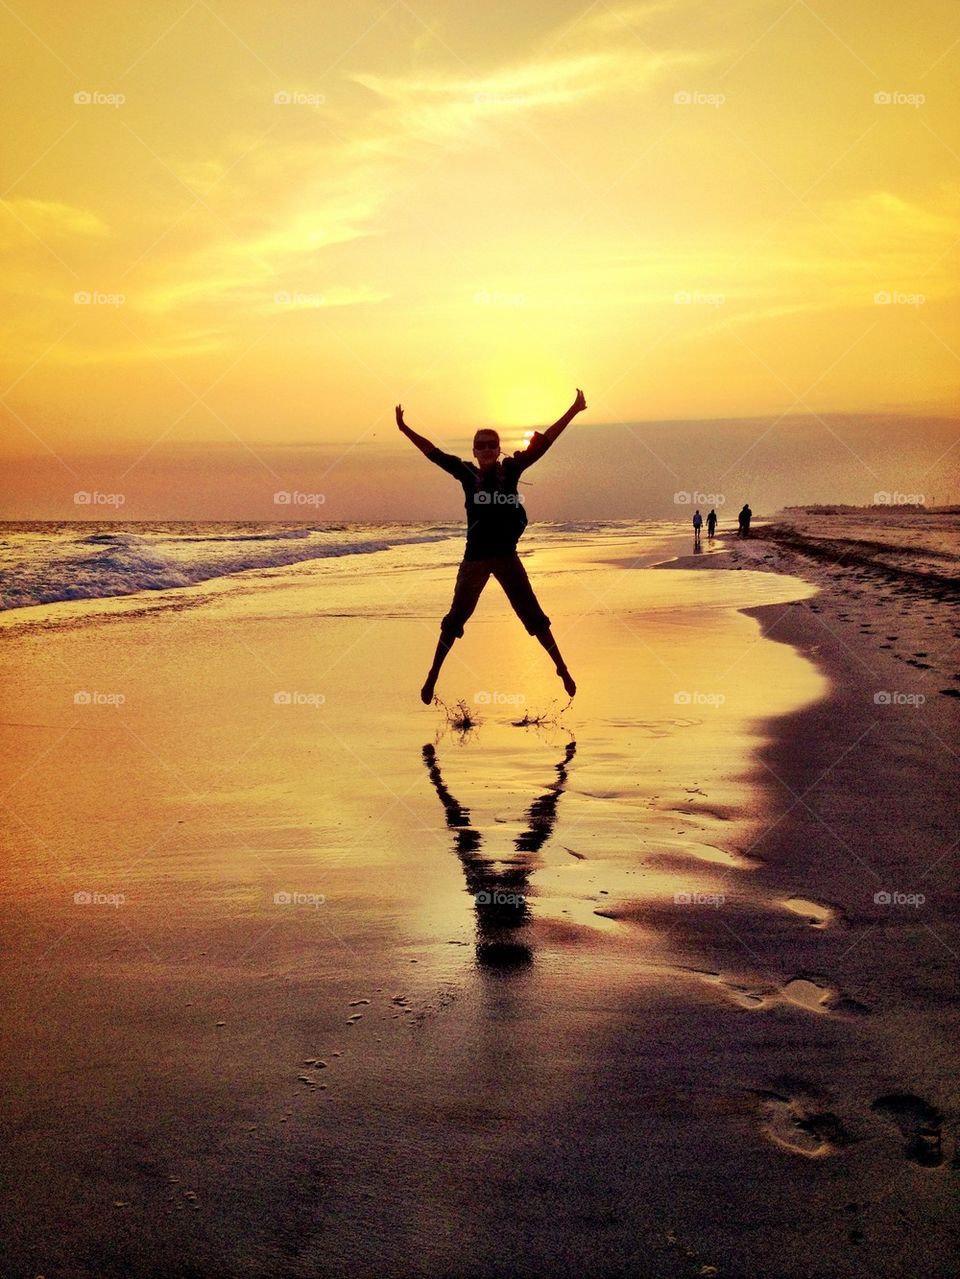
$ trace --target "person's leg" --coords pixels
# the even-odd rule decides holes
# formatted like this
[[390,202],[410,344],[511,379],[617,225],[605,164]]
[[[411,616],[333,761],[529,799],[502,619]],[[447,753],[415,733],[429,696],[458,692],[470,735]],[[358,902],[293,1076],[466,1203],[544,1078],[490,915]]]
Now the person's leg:
[[499,557],[492,564],[492,572],[502,587],[509,601],[528,632],[537,639],[553,659],[557,673],[560,677],[569,696],[573,696],[576,691],[576,685],[568,670],[550,629],[550,620],[540,606],[519,555]]
[[433,662],[421,691],[421,700],[428,706],[433,699],[435,686],[441,667],[456,638],[462,638],[464,625],[474,611],[491,571],[488,561],[470,561],[464,560],[459,568],[450,609],[441,622],[440,634]]

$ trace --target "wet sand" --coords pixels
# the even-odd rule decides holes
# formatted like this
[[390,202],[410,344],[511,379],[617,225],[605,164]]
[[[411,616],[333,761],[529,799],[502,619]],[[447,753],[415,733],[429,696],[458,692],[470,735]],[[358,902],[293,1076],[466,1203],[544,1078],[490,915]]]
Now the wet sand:
[[[526,563],[581,691],[569,708],[543,651],[527,637],[492,584],[437,686],[448,706],[462,698],[481,723],[465,733],[415,699],[450,592],[457,548],[402,548],[358,562],[295,565],[156,596],[25,611],[4,645],[5,682],[4,1073],[12,1275],[545,1275],[581,1268],[597,1274],[772,1276],[956,1273],[948,1229],[955,1201],[956,779],[956,699],[876,704],[875,689],[909,692],[903,662],[837,622],[816,568],[770,542],[718,543],[694,559],[684,538],[653,546],[602,534],[531,554]],[[939,673],[952,645],[943,600],[930,604]],[[857,605],[865,619],[883,615],[868,582]]]

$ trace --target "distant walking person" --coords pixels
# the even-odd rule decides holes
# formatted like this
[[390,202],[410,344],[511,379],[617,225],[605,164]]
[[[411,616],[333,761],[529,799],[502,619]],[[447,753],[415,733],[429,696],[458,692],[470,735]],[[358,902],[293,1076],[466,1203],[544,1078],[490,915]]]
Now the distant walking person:
[[746,538],[749,537],[750,524],[752,515],[752,511],[748,504],[745,503],[739,514],[738,520],[739,526],[738,536]]
[[703,520],[698,508],[693,515],[693,524],[695,540],[695,545],[699,544],[701,535],[701,531]]
[[708,514],[706,521],[708,533],[708,540],[712,540],[714,537],[717,521],[717,517],[715,509],[712,509]]
[[442,663],[456,639],[463,636],[465,622],[469,619],[491,574],[497,579],[527,631],[547,650],[569,696],[573,696],[577,689],[552,635],[550,620],[540,606],[515,547],[528,522],[518,488],[521,472],[538,460],[586,404],[583,392],[578,389],[574,403],[562,417],[541,434],[535,431],[526,448],[500,461],[500,438],[494,429],[480,429],[474,435],[473,452],[477,465],[440,450],[405,424],[402,406],[396,405],[397,426],[427,458],[460,482],[464,491],[467,526],[465,554],[457,575],[452,603],[440,626],[440,636],[432,665],[421,690],[421,701],[430,704]]

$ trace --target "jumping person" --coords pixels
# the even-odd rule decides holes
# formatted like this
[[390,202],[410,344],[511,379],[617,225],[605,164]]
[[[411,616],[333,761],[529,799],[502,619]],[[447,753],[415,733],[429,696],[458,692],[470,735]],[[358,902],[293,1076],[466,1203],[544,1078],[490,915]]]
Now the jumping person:
[[575,402],[560,419],[541,434],[535,431],[526,448],[500,460],[500,435],[490,428],[476,431],[472,449],[477,465],[443,451],[405,425],[402,406],[396,405],[396,425],[428,459],[460,481],[464,490],[467,527],[465,554],[459,569],[450,610],[441,621],[440,635],[433,662],[421,691],[421,700],[429,706],[442,664],[454,641],[464,635],[464,625],[473,612],[491,574],[497,579],[526,629],[547,650],[569,696],[575,695],[576,687],[551,633],[550,621],[539,604],[515,547],[528,522],[517,483],[523,471],[539,459],[577,414],[587,408],[583,393],[578,387]]

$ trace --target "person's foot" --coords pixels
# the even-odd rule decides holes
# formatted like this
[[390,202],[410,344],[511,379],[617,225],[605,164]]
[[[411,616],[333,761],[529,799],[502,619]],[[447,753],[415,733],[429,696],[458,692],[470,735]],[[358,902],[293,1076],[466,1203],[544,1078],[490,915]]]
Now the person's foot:
[[576,684],[569,672],[565,667],[561,668],[557,667],[557,672],[563,683],[566,692],[572,698],[576,692]]
[[428,675],[427,679],[422,687],[420,694],[422,702],[426,705],[430,705],[433,700],[436,680],[436,676]]

